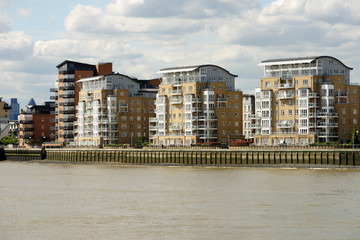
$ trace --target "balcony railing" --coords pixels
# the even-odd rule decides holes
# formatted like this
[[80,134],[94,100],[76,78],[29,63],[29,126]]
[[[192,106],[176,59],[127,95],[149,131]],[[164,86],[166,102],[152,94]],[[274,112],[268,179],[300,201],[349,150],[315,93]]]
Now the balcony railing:
[[294,98],[294,94],[279,94],[278,97],[280,99],[290,99]]

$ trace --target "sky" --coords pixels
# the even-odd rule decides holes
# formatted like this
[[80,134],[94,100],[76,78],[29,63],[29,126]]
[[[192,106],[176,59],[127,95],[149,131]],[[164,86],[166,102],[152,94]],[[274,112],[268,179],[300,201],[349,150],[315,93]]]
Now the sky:
[[189,65],[210,64],[218,65],[237,75],[236,88],[250,94],[259,86],[263,71],[257,66],[263,59],[331,55],[354,69],[351,73],[351,83],[360,83],[360,68],[359,64],[360,46],[360,0],[171,0],[61,0],[0,0],[0,95],[6,102],[10,102],[10,98],[17,98],[22,109],[33,96],[38,105],[49,100],[50,94],[49,89],[55,86],[57,75],[57,65],[67,59],[92,64],[103,62],[113,62],[113,71],[143,79],[157,78],[156,72],[163,68]]

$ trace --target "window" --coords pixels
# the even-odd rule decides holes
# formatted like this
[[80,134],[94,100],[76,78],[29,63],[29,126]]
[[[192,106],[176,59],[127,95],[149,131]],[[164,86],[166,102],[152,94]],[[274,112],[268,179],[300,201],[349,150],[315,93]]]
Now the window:
[[125,132],[121,132],[121,137],[126,137],[127,135],[127,133]]
[[303,86],[308,86],[308,80],[303,80]]
[[353,109],[353,114],[356,115],[357,113],[357,109]]
[[356,105],[357,104],[357,100],[353,100],[353,104]]
[[137,121],[141,121],[141,116],[137,116]]
[[342,110],[343,115],[344,114],[346,114],[346,109],[344,107]]
[[285,115],[285,111],[283,110],[281,110],[281,116],[284,116]]
[[270,82],[268,81],[266,82],[265,83],[265,88],[270,88]]
[[133,105],[135,103],[133,102],[135,101],[131,100],[129,101],[130,105]]
[[338,83],[341,83],[341,79],[338,79]]
[[289,116],[292,116],[292,110],[289,110],[288,114],[289,112]]
[[353,119],[353,124],[357,124],[357,119]]
[[130,124],[130,129],[133,129],[134,127],[134,125],[132,124]]

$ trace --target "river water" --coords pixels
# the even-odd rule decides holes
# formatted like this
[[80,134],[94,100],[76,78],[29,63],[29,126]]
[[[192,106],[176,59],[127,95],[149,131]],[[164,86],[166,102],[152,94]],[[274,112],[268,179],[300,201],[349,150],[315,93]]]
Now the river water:
[[127,167],[116,165],[84,164],[44,164],[6,161],[0,163],[0,239],[154,239],[322,239],[360,239],[360,170],[300,169],[221,168],[185,167]]

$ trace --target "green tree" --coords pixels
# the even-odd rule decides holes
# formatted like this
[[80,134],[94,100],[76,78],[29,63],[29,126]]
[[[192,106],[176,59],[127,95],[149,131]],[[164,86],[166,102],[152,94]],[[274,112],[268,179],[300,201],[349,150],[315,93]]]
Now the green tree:
[[353,130],[351,141],[351,144],[360,144],[358,133],[356,126],[355,127],[354,125]]
[[1,144],[5,145],[12,144],[16,144],[18,143],[18,139],[13,136],[9,137],[10,136],[6,136],[2,138],[0,142],[1,142]]

